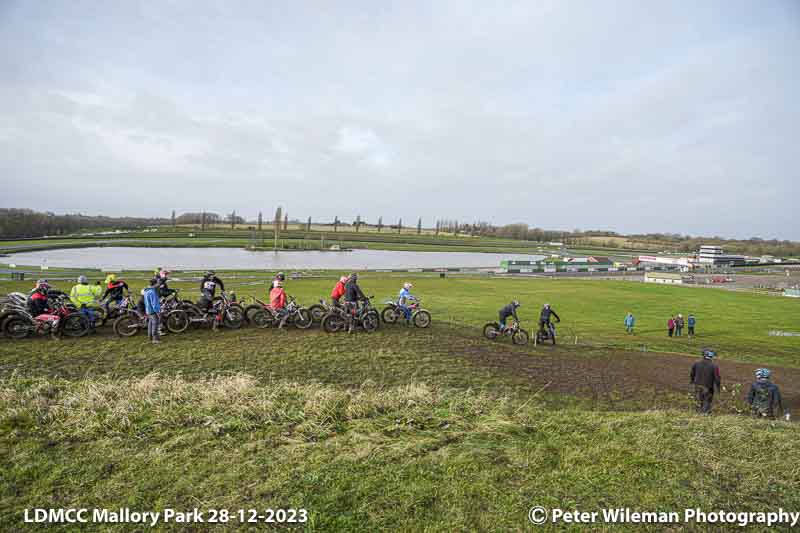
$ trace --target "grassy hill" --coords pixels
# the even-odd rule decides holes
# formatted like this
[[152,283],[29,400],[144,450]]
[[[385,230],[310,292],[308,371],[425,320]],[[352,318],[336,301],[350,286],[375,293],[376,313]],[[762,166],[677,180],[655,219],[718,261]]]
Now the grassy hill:
[[[709,510],[757,511],[800,508],[797,424],[753,420],[744,415],[743,393],[755,365],[770,364],[790,406],[800,401],[797,338],[767,336],[767,328],[796,328],[798,301],[698,288],[661,287],[621,282],[445,279],[416,276],[412,281],[436,320],[430,330],[385,327],[375,334],[327,335],[319,331],[193,331],[151,346],[143,336],[120,340],[107,332],[80,340],[0,340],[0,525],[19,530],[25,507],[125,507],[145,511],[173,508],[231,509],[304,507],[310,515],[303,528],[311,531],[452,530],[518,531],[532,529],[526,514],[533,505],[593,511],[608,507],[669,511],[693,507]],[[496,309],[512,297],[521,299],[524,325],[530,328],[539,304],[549,300],[564,319],[561,330],[592,338],[592,344],[517,347],[480,338],[479,325],[495,318]],[[695,354],[702,343],[719,347],[724,387],[711,418],[693,415],[687,368],[698,357],[658,353],[654,350]],[[699,339],[666,339],[664,313],[693,310],[698,316]],[[328,292],[333,278],[286,282],[288,291],[308,303]],[[361,286],[375,296],[393,296],[403,277],[365,275]],[[628,307],[637,315],[641,332],[631,341],[620,324]],[[223,278],[241,295],[263,293],[265,287]],[[28,284],[0,282],[2,293]],[[195,282],[177,284],[188,294],[195,291]],[[234,515],[226,528],[244,527]],[[640,342],[649,345],[648,353],[635,349]],[[207,523],[187,528],[205,532]]]

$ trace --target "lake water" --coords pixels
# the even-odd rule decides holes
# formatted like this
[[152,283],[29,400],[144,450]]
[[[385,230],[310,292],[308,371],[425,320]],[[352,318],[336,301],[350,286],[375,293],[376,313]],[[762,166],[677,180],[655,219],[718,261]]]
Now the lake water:
[[337,270],[465,267],[474,268],[498,268],[502,259],[538,260],[544,257],[539,255],[465,252],[425,252],[370,250],[355,250],[348,252],[288,251],[277,252],[265,251],[253,252],[238,248],[145,248],[123,247],[96,247],[13,253],[3,261],[19,265],[76,268],[95,268],[113,270],[149,270],[159,266],[176,270],[223,269],[254,269],[277,270],[300,269],[330,269]]

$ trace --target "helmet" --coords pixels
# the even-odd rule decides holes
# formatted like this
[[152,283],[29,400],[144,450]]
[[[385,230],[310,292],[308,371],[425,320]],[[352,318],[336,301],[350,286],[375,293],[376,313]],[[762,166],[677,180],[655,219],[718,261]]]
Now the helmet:
[[757,379],[769,379],[771,375],[771,371],[769,369],[765,368],[760,368],[755,371],[755,375]]
[[342,276],[341,278],[340,276],[339,282],[344,283],[346,283],[348,281],[348,277],[346,276]]
[[211,270],[209,270],[205,272],[204,276],[207,277],[211,277],[215,276],[215,271]]
[[84,275],[80,275],[77,280],[79,284],[88,284],[88,280],[86,276]]
[[716,352],[712,350],[708,349],[707,349],[703,351],[703,357],[707,359],[712,359],[716,356]]
[[45,291],[51,287],[46,279],[38,279],[36,283],[34,290],[39,291]]
[[283,281],[285,280],[285,274],[282,272],[278,272],[275,277],[276,280]]
[[111,283],[115,281],[116,281],[117,278],[115,274],[111,273],[112,274],[108,274],[108,275],[105,281],[107,282],[105,283]]
[[170,272],[171,271],[165,270],[167,269],[163,269],[158,272],[158,276],[163,279],[164,278],[166,278]]
[[350,274],[349,279],[353,281],[357,281],[358,277],[358,274],[354,272]]
[[549,309],[550,308],[550,304],[549,303],[545,303],[543,307],[546,309]]
[[513,301],[511,303],[514,308],[519,307],[521,305],[519,301],[517,300],[511,300]]
[[411,289],[413,285],[409,282],[405,282],[403,285],[404,289],[409,290],[407,289]]

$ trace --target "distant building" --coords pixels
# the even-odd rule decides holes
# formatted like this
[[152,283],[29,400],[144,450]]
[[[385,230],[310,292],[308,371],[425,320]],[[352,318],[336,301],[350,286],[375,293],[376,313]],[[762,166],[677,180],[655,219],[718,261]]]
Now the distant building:
[[683,277],[680,273],[658,272],[646,272],[644,276],[644,281],[648,283],[673,284],[683,284]]
[[729,255],[724,254],[723,248],[720,246],[708,245],[702,245],[698,253],[698,264],[701,266],[733,266],[744,265],[746,261],[745,256]]

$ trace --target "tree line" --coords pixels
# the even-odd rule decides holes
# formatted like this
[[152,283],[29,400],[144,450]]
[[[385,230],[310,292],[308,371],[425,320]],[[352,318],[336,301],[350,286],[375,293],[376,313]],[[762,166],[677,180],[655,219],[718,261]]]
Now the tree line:
[[[655,233],[624,235],[605,230],[581,230],[563,231],[547,230],[520,223],[497,226],[484,221],[462,222],[455,219],[437,219],[432,226],[425,226],[422,218],[405,225],[402,218],[386,223],[381,215],[374,223],[370,223],[357,214],[350,223],[335,215],[334,221],[316,221],[314,225],[328,227],[335,233],[342,228],[357,232],[366,227],[374,228],[378,232],[407,232],[488,237],[544,243],[558,242],[571,246],[618,248],[635,250],[644,249],[682,253],[695,253],[703,244],[724,246],[725,252],[756,256],[766,255],[800,257],[800,242],[753,237],[749,239],[725,239],[719,236],[701,237],[668,233]],[[205,211],[177,213],[173,210],[169,218],[153,217],[124,217],[90,216],[78,213],[58,215],[51,212],[39,212],[29,209],[0,208],[0,238],[9,239],[64,235],[93,230],[132,230],[149,226],[200,226],[201,230],[220,225],[238,226],[248,224],[250,228],[261,231],[267,223],[277,239],[280,231],[287,231],[290,225],[312,232],[312,216],[303,221],[289,218],[289,213],[279,205],[272,218],[259,212],[256,220],[248,220],[233,211],[227,214]]]
[[50,212],[38,212],[28,209],[0,208],[0,237],[8,239],[66,235],[82,231],[97,229],[112,230],[134,229],[149,226],[160,226],[170,224],[170,219],[166,218],[90,216],[81,214],[70,214],[60,215]]

